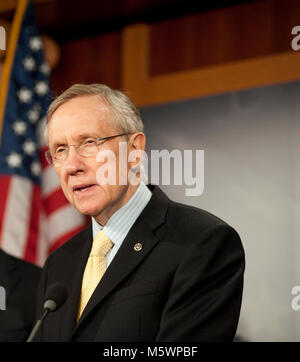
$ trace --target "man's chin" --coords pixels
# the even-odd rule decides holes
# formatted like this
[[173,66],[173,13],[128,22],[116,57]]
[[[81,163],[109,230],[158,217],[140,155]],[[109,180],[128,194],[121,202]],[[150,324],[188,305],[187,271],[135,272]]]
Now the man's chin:
[[74,207],[82,214],[86,216],[88,216],[92,217],[99,214],[99,207],[94,207],[90,205],[87,205],[75,203]]
[[95,217],[100,214],[99,213],[99,212],[92,209],[77,209],[80,213],[86,216]]

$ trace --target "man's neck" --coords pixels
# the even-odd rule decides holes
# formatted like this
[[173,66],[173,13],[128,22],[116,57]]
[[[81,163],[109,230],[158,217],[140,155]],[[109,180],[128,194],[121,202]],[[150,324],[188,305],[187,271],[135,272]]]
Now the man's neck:
[[114,205],[106,212],[104,212],[95,217],[94,217],[97,222],[104,227],[105,225],[114,213],[116,212],[126,204],[133,196],[139,187],[140,183],[137,185],[129,185],[129,186],[126,192],[118,203]]

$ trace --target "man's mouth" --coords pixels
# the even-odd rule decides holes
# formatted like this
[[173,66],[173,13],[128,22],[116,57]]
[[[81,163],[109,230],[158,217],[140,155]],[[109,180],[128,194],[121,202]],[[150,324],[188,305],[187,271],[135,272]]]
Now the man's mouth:
[[74,186],[73,189],[74,192],[79,193],[85,192],[89,190],[94,186],[96,185],[90,184],[86,184],[82,185]]

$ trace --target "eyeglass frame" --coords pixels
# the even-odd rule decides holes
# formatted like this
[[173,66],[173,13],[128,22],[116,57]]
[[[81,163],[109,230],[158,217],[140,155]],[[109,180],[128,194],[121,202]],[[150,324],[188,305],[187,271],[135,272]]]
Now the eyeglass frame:
[[[121,134],[115,135],[101,138],[97,137],[85,137],[88,138],[94,138],[99,142],[104,141],[118,137],[132,134],[134,133],[123,133]],[[45,151],[45,157],[47,161],[50,165],[54,165],[55,157],[52,156],[50,151],[49,149]],[[69,153],[70,147],[73,146],[74,146],[77,152],[80,156],[85,157],[90,157],[88,156],[82,156],[77,150],[81,145],[80,144],[78,145],[70,145],[66,146],[68,150],[68,152],[66,158],[63,160],[58,162],[56,161],[58,163],[62,163],[67,160]],[[97,145],[97,147],[101,146],[102,145]]]

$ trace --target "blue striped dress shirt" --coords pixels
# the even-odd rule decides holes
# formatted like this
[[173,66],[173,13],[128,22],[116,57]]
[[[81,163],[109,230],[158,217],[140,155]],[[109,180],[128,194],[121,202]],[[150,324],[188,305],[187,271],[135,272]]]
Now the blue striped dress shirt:
[[107,268],[111,262],[119,249],[123,241],[136,220],[143,210],[148,203],[152,195],[151,191],[148,188],[142,181],[135,193],[128,202],[112,215],[104,227],[97,222],[93,217],[92,222],[93,240],[97,232],[103,229],[104,232],[110,239],[114,244],[113,248],[110,250],[106,256],[107,262]]

